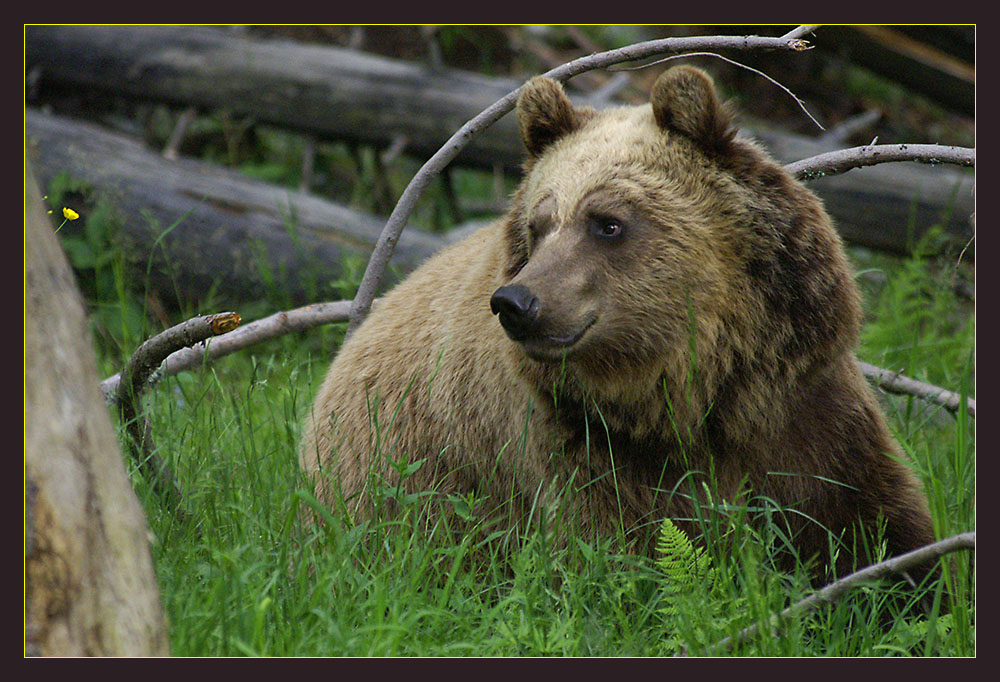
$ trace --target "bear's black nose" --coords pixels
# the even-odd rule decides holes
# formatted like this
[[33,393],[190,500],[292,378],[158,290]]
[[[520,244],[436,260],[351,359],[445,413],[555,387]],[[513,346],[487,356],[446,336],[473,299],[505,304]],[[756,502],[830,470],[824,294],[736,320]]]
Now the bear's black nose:
[[499,321],[511,338],[517,341],[528,336],[537,317],[539,308],[539,301],[527,287],[519,284],[502,286],[492,295],[490,302],[491,311],[499,316]]

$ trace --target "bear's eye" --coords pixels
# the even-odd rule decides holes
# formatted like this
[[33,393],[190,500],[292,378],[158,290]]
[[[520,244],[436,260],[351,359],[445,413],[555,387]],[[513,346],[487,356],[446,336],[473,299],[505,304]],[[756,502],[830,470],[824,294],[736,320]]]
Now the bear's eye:
[[591,220],[591,232],[597,237],[608,240],[614,240],[620,238],[624,232],[624,225],[618,220],[613,218],[603,217],[597,217]]

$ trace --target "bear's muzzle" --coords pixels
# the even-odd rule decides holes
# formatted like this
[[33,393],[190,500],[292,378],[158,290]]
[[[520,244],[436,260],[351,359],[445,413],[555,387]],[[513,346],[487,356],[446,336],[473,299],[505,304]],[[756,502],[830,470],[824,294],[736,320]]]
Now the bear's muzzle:
[[498,315],[499,321],[510,338],[515,341],[521,341],[532,335],[538,315],[539,307],[539,299],[526,287],[519,284],[513,284],[500,287],[491,297],[490,306],[493,314]]

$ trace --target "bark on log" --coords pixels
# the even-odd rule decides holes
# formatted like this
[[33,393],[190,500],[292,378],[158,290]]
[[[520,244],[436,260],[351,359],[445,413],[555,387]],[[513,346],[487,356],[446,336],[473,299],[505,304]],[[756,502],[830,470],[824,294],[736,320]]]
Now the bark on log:
[[[310,292],[307,281],[329,281],[341,275],[343,253],[352,252],[367,258],[385,222],[381,220],[296,191],[250,179],[225,169],[188,159],[168,160],[146,148],[142,143],[92,125],[29,110],[25,112],[26,143],[43,187],[59,172],[84,181],[114,204],[121,219],[119,236],[126,251],[144,273],[148,259],[153,263],[151,286],[169,297],[174,291],[198,299],[215,285],[219,293],[237,302],[263,297],[268,286],[278,286],[297,304],[330,292]],[[400,241],[394,263],[406,270],[439,249],[444,240],[416,229],[407,229]],[[270,275],[261,274],[264,265]]]
[[[215,28],[152,26],[35,26],[25,29],[25,73],[39,68],[41,78],[74,87],[92,88],[138,98],[210,108],[223,108],[275,124],[329,138],[354,140],[388,147],[396,137],[404,135],[408,152],[429,157],[465,122],[521,84],[515,81],[487,77],[464,71],[432,69],[425,65],[389,59],[344,48],[314,46],[281,39],[253,39]],[[512,116],[507,118],[467,147],[461,159],[490,167],[499,160],[514,169],[520,166],[523,151]]]
[[105,403],[97,389],[98,375],[79,293],[48,219],[34,178],[27,163],[25,170],[25,585],[25,656],[156,656],[169,654],[166,628],[149,547],[149,533],[142,510],[132,490]]
[[[184,106],[223,107],[269,122],[324,137],[354,140],[385,147],[404,136],[408,153],[430,156],[464,123],[520,85],[518,81],[480,76],[455,70],[431,70],[427,66],[383,58],[339,48],[310,46],[283,40],[245,38],[214,28],[168,27],[33,26],[26,30],[26,69],[37,76],[38,82],[96,89],[129,97],[164,101]],[[849,242],[902,253],[933,224],[941,224],[963,246],[972,236],[974,173],[945,166],[933,168],[915,164],[893,164],[812,182]],[[500,164],[510,169],[519,168],[524,154],[512,116],[507,116],[475,139],[457,159],[457,163]],[[760,140],[779,159],[787,164],[837,147],[781,132],[753,129],[746,131]],[[573,98],[585,105],[587,98]]]

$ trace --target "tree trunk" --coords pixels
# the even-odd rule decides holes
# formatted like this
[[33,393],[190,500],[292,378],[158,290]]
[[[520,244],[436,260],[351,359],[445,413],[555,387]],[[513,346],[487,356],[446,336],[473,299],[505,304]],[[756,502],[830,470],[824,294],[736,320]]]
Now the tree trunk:
[[80,297],[67,263],[55,237],[30,167],[25,163],[25,566],[25,654],[31,656],[169,656],[167,629],[154,572],[145,517],[129,481],[108,412],[99,391],[97,371]]

